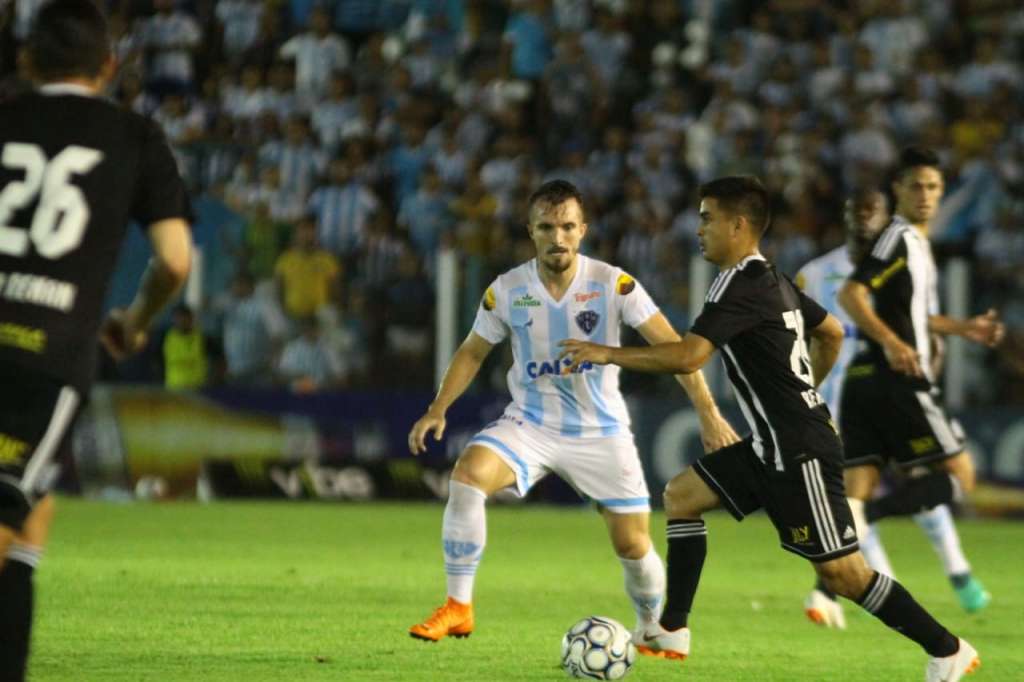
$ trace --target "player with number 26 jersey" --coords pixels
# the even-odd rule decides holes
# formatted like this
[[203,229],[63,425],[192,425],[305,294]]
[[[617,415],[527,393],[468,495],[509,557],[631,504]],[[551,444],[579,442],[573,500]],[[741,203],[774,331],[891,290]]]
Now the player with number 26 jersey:
[[164,135],[153,121],[119,107],[72,83],[53,83],[0,106],[0,260],[0,364],[49,376],[83,393],[93,374],[102,302],[130,220],[144,227],[163,219],[186,217],[188,212],[185,190]]

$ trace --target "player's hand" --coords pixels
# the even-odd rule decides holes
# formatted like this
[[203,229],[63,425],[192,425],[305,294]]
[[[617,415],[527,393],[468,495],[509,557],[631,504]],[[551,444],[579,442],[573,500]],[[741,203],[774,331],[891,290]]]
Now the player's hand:
[[897,339],[883,346],[883,349],[887,360],[894,371],[911,376],[918,377],[924,376],[920,363],[917,351],[912,347],[901,340]]
[[571,359],[571,365],[562,372],[566,373],[575,372],[583,362],[588,362],[597,365],[604,365],[609,363],[611,359],[612,347],[573,339],[564,339],[557,344],[563,348],[556,361],[560,363],[563,358]]
[[993,347],[999,344],[1005,336],[1005,325],[999,320],[997,311],[990,309],[985,314],[969,318],[965,323],[965,328],[962,334],[964,338],[989,347]]
[[101,343],[115,361],[120,361],[142,350],[148,341],[147,331],[138,327],[127,312],[122,309],[112,309],[100,328],[99,339]]
[[419,419],[413,426],[408,436],[408,444],[410,451],[414,456],[426,451],[425,437],[433,430],[435,441],[440,441],[443,436],[446,425],[446,421],[443,412],[439,412],[434,410],[428,410],[426,414]]
[[707,419],[701,418],[701,440],[706,454],[739,442],[740,438],[736,433],[729,422],[720,415],[716,415]]

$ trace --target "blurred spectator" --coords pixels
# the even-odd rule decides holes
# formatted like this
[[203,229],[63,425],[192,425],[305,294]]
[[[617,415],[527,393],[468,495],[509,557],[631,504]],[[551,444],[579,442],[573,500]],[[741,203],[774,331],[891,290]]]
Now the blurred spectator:
[[289,241],[291,227],[289,223],[276,220],[270,213],[267,201],[258,200],[254,203],[243,233],[243,260],[249,272],[259,279],[271,278],[274,274],[276,263],[282,249]]
[[215,9],[216,16],[223,26],[223,45],[225,54],[230,61],[237,62],[253,44],[259,32],[261,20],[265,10],[264,0],[218,0]]
[[341,267],[333,255],[318,246],[315,220],[312,216],[298,222],[293,235],[293,246],[285,251],[278,259],[275,266],[275,274],[279,296],[285,313],[296,320],[313,316],[323,306],[339,298]]
[[157,93],[186,91],[192,88],[194,76],[193,53],[199,46],[202,36],[200,26],[194,17],[176,7],[177,0],[153,0],[153,6],[156,11],[142,26],[141,39],[146,53],[147,79],[150,88]]
[[429,260],[434,256],[443,237],[452,228],[453,220],[449,207],[451,197],[444,191],[438,171],[431,165],[427,165],[423,170],[419,189],[402,202],[397,218],[399,226],[406,230],[413,245],[419,254]]
[[386,286],[385,293],[386,337],[388,354],[394,359],[395,374],[392,378],[395,383],[405,385],[422,379],[431,372],[428,360],[430,351],[434,298],[433,288],[423,272],[416,257],[412,252],[405,251],[399,261],[397,276]]
[[166,333],[162,347],[165,372],[165,386],[172,390],[191,390],[200,388],[206,383],[208,367],[207,354],[203,334],[194,323],[193,311],[185,305],[180,305],[173,310],[172,326]]
[[336,352],[320,336],[319,325],[315,317],[308,317],[301,320],[299,325],[300,335],[287,343],[281,353],[277,368],[279,378],[297,393],[308,393],[343,386],[346,376],[346,370]]
[[234,278],[230,292],[214,303],[214,308],[222,317],[222,339],[226,364],[226,378],[230,383],[265,383],[270,379],[275,357],[287,333],[287,324],[274,300],[255,293],[253,277],[244,271]]
[[351,59],[349,47],[345,40],[331,31],[331,19],[326,9],[321,7],[314,7],[310,14],[310,30],[291,38],[280,47],[279,53],[282,58],[294,60],[296,73],[295,80],[296,92],[300,103],[307,110],[314,108],[318,100],[327,92],[331,76],[334,72],[346,69]]
[[552,54],[552,45],[549,14],[545,0],[523,0],[518,10],[509,17],[504,34],[507,56],[510,61],[512,73],[515,77],[530,80],[539,80]]
[[276,139],[266,142],[259,150],[260,163],[265,164],[274,164],[279,168],[282,187],[305,194],[310,191],[317,176],[324,171],[326,164],[326,157],[323,151],[313,144],[309,136],[308,121],[303,116],[294,116],[288,121],[285,140]]
[[368,224],[381,205],[373,191],[354,175],[349,162],[341,158],[330,162],[330,184],[317,188],[309,198],[307,209],[317,220],[318,239],[321,246],[331,253],[345,257],[354,253],[364,244]]

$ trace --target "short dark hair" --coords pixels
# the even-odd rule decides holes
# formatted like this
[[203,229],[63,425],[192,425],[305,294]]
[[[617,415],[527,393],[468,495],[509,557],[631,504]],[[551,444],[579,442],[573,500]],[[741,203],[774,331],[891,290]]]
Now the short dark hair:
[[714,198],[724,210],[745,216],[760,236],[769,228],[770,216],[769,194],[759,179],[754,176],[726,176],[715,179],[704,184],[699,188],[699,199]]
[[27,41],[27,48],[34,75],[45,81],[69,77],[83,77],[94,78],[98,76],[111,53],[111,46],[106,18],[92,0],[51,0],[38,13]]
[[933,150],[929,148],[920,146],[909,146],[904,148],[901,152],[893,174],[893,179],[897,181],[901,180],[905,172],[914,168],[921,167],[931,167],[941,172],[940,160],[937,153]]
[[535,203],[542,202],[557,205],[570,199],[575,199],[585,214],[583,195],[574,184],[564,179],[556,179],[544,183],[529,196],[528,206],[531,211]]

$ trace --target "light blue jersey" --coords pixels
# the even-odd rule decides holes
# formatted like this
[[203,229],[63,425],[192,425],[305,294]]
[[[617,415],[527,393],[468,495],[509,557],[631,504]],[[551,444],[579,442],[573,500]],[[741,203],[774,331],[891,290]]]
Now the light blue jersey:
[[560,301],[554,301],[538,276],[536,258],[499,276],[485,292],[472,331],[494,345],[510,336],[514,361],[506,377],[513,400],[505,414],[526,420],[564,436],[577,437],[605,436],[629,433],[629,415],[619,388],[619,367],[584,364],[574,373],[568,373],[569,359],[557,360],[560,352],[559,341],[569,338],[616,346],[620,345],[620,324],[639,327],[659,311],[643,287],[620,268],[580,255],[576,276]]
[[796,276],[796,284],[807,294],[841,322],[844,330],[845,338],[834,366],[826,378],[817,389],[818,393],[826,402],[833,417],[838,417],[843,382],[847,368],[856,353],[857,345],[857,328],[849,316],[839,304],[837,298],[840,290],[854,269],[847,247],[843,245],[805,264]]

